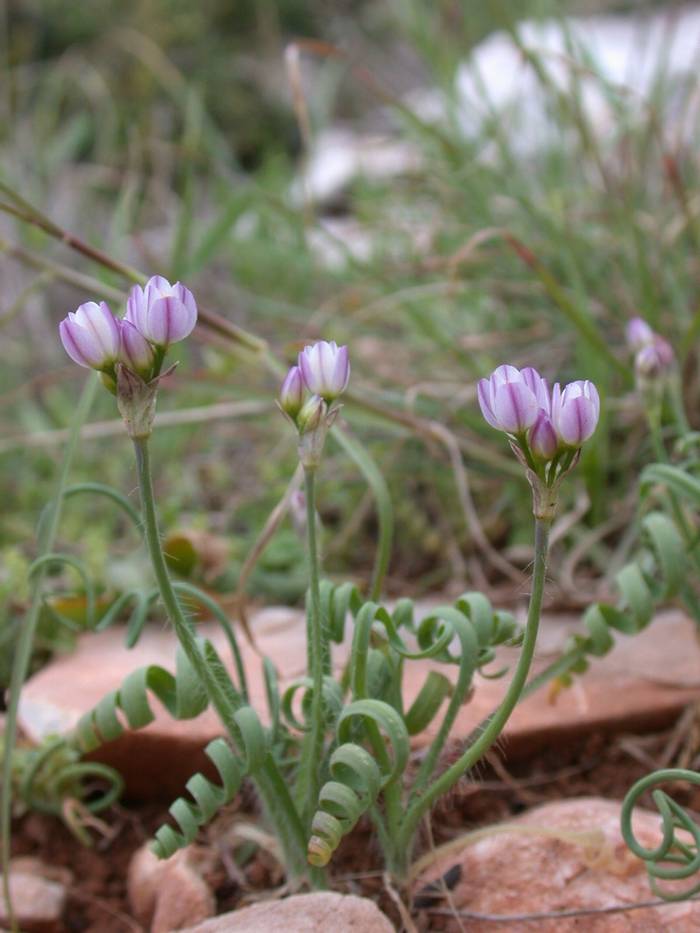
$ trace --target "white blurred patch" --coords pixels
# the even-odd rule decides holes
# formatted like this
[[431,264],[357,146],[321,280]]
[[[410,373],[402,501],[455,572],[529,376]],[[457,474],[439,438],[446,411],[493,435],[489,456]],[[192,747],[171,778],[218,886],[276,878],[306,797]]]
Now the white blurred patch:
[[[700,60],[700,5],[643,15],[607,15],[521,23],[517,29],[520,45],[537,59],[537,69],[507,32],[498,31],[478,45],[457,71],[452,96],[434,88],[417,89],[405,97],[405,103],[425,122],[458,128],[465,138],[483,141],[478,158],[491,161],[498,158],[497,132],[516,156],[533,156],[549,144],[566,142],[576,134],[571,113],[563,120],[557,110],[557,95],[562,94],[569,103],[577,101],[585,127],[601,145],[615,144],[620,132],[639,122],[649,120],[649,106],[656,88],[663,85],[663,111],[657,115],[668,142],[697,140],[700,114],[698,67]],[[332,128],[318,133],[302,173],[293,186],[291,197],[297,207],[307,202],[321,208],[336,202],[358,177],[382,181],[419,172],[425,165],[420,143],[390,135],[363,134],[347,128]],[[376,253],[376,235],[350,217],[322,219],[310,235],[311,245],[324,264],[339,268],[351,257],[364,261]],[[429,235],[418,244],[419,224],[411,231],[415,249],[427,247]]]
[[[557,128],[552,116],[552,101],[558,90],[572,99],[577,92],[585,121],[599,137],[614,131],[620,117],[615,102],[623,103],[627,118],[644,117],[654,88],[664,82],[666,129],[688,135],[694,131],[698,113],[697,69],[700,53],[700,7],[689,7],[675,11],[663,11],[645,17],[614,15],[521,23],[517,30],[523,48],[535,56],[545,81],[506,32],[497,32],[476,47],[469,59],[459,68],[456,79],[459,122],[466,136],[479,136],[486,121],[497,115],[515,149],[531,153],[556,137]],[[691,100],[683,88],[684,78],[693,83]],[[422,107],[437,109],[437,101],[423,101]]]
[[335,198],[357,177],[361,176],[378,181],[417,171],[423,164],[420,151],[414,144],[386,136],[356,134],[349,129],[331,128],[320,133],[314,143],[313,149],[304,173],[294,186],[293,197],[296,204],[309,197],[314,203],[327,203]]

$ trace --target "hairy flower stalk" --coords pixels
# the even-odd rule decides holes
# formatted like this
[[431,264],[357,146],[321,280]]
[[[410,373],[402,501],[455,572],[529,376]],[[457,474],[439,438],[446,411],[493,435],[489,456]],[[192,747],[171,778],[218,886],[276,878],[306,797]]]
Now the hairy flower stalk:
[[398,877],[405,877],[410,857],[412,842],[421,820],[439,798],[444,794],[480,760],[498,739],[518,701],[525,686],[534,655],[539,626],[546,574],[550,520],[537,519],[535,523],[535,553],[530,600],[522,649],[514,674],[503,701],[489,719],[479,738],[466,750],[462,756],[423,791],[410,798],[406,814],[394,841],[391,868]]
[[[237,707],[230,694],[209,667],[200,649],[191,623],[186,619],[172,584],[162,550],[151,477],[149,447],[147,437],[134,440],[143,517],[144,533],[153,569],[164,606],[178,638],[210,701],[230,736],[235,736],[238,732],[234,717]],[[269,752],[260,773],[255,776],[265,807],[272,817],[284,849],[289,869],[297,877],[304,872],[302,860],[306,844],[306,835],[285,782],[272,756]]]
[[535,517],[535,552],[530,600],[521,654],[504,699],[485,724],[482,732],[457,761],[426,787],[424,775],[418,779],[409,799],[405,817],[391,846],[391,868],[400,877],[405,877],[413,838],[421,820],[436,800],[450,789],[492,746],[504,728],[525,687],[534,655],[540,619],[546,574],[550,526],[556,513],[558,488],[563,478],[573,467],[579,458],[581,445],[593,434],[599,417],[600,403],[596,387],[588,381],[572,382],[563,389],[557,383],[551,391],[547,381],[534,369],[503,365],[478,383],[478,399],[484,417],[491,426],[507,434],[514,452],[524,467],[533,491],[533,510]]
[[[144,535],[162,601],[181,645],[201,684],[234,744],[240,734],[234,717],[245,701],[231,686],[221,681],[201,650],[192,626],[185,616],[170,579],[161,545],[151,475],[148,439],[152,431],[158,383],[170,370],[161,370],[169,345],[187,337],[196,324],[197,308],[191,292],[179,283],[173,285],[156,275],[142,289],[137,286],[131,291],[124,319],[115,318],[104,303],[87,302],[61,322],[59,332],[66,352],[80,365],[100,371],[108,388],[113,391],[135,449],[143,517]],[[315,886],[323,886],[323,876],[305,864],[306,832],[282,775],[269,751],[254,777],[266,809],[275,824],[292,877],[307,875]]]
[[[305,477],[306,523],[309,568],[308,653],[312,684],[310,724],[303,744],[298,779],[299,795],[304,794],[303,802],[306,824],[309,828],[317,806],[321,780],[319,764],[323,754],[325,713],[323,695],[324,674],[330,669],[330,650],[321,615],[319,561],[316,531],[315,476],[321,460],[327,434],[339,412],[339,406],[334,404],[347,386],[350,374],[348,347],[339,347],[333,342],[320,341],[299,353],[297,366],[291,367],[281,387],[278,405],[298,432],[298,450]],[[311,397],[303,399],[307,391]]]

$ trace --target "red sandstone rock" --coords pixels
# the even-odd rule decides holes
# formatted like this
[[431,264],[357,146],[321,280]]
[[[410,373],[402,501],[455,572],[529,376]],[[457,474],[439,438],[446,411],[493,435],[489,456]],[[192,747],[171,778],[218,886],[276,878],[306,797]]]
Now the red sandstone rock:
[[294,896],[281,900],[261,902],[211,919],[186,929],[183,933],[329,933],[393,933],[394,928],[388,919],[371,900],[352,895],[344,895],[333,892],[321,892]]
[[[620,803],[599,798],[581,798],[543,805],[507,822],[516,828],[503,833],[496,824],[494,833],[439,859],[417,880],[414,891],[419,892],[451,869],[460,872],[460,879],[450,892],[450,900],[456,911],[505,916],[499,923],[460,916],[461,929],[455,918],[439,929],[472,933],[492,933],[495,927],[514,933],[528,933],[537,928],[565,933],[584,930],[588,933],[689,933],[700,929],[700,902],[679,903],[612,913],[596,913],[534,921],[517,920],[517,915],[578,909],[589,910],[656,900],[650,889],[644,864],[627,849],[620,832]],[[658,845],[661,838],[658,815],[638,808],[632,821],[638,838],[643,845]],[[439,900],[439,908],[450,908],[449,901]]]
[[[24,866],[10,866],[10,891],[15,915],[21,929],[27,933],[52,933],[59,928],[66,901],[66,891],[62,883],[46,878],[42,873],[43,867],[37,860],[25,860]],[[0,924],[6,924],[8,920],[4,899],[0,896]]]
[[197,851],[193,846],[177,851],[169,860],[158,860],[147,845],[137,851],[132,858],[128,869],[127,888],[130,905],[136,918],[153,933],[168,933],[199,922],[213,915],[215,911],[215,899],[209,887],[198,871]]
[[[619,636],[615,649],[604,659],[593,659],[589,671],[551,702],[545,688],[519,705],[508,723],[504,747],[509,758],[530,754],[558,737],[605,731],[654,730],[669,724],[687,704],[700,698],[700,652],[694,624],[678,613],[665,613],[636,637]],[[118,687],[126,676],[137,667],[155,663],[174,670],[175,640],[169,629],[149,627],[133,651],[124,649],[123,630],[114,629],[82,637],[75,652],[58,658],[34,676],[23,689],[20,705],[20,725],[28,737],[37,741],[48,734],[68,730],[109,691]],[[213,774],[202,750],[221,730],[216,714],[209,709],[194,721],[175,722],[154,698],[155,721],[144,729],[130,733],[96,751],[95,757],[118,768],[126,778],[128,792],[134,797],[170,799],[181,792],[187,779],[198,769]],[[305,671],[305,624],[299,611],[268,608],[251,620],[260,650],[270,656],[279,669],[282,686]],[[476,677],[473,697],[460,711],[451,734],[455,739],[464,738],[499,703],[508,685],[508,676],[496,681]],[[557,656],[577,619],[544,618],[534,672]],[[266,705],[260,658],[241,637],[253,703],[265,719]],[[428,670],[435,668],[454,678],[454,669],[428,661],[406,663],[404,692],[407,706],[419,692]],[[214,641],[225,661],[230,655],[219,629],[206,623],[197,629]],[[515,648],[499,651],[498,662],[513,666],[518,656]],[[416,748],[428,743],[434,727],[413,740]],[[336,663],[341,666],[347,646],[334,649]]]

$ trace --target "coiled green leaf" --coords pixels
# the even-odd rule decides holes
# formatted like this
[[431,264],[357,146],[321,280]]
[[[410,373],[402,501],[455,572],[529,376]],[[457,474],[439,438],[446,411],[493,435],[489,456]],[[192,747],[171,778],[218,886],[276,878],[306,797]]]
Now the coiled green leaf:
[[645,516],[642,525],[644,549],[637,560],[626,565],[615,577],[621,596],[618,606],[598,602],[589,607],[582,619],[587,635],[575,634],[568,642],[563,656],[560,677],[565,684],[570,681],[569,672],[581,673],[588,667],[588,656],[600,657],[609,652],[614,645],[613,630],[628,635],[636,634],[649,624],[658,605],[677,594],[683,585],[688,564],[685,545],[679,533],[670,519],[662,513],[654,511]]
[[[84,564],[81,560],[71,555],[57,552],[44,554],[30,565],[28,575],[30,579],[43,567],[50,567],[62,564],[73,569],[79,575],[85,591],[86,609],[86,626],[89,630],[95,627],[95,596],[94,587]],[[81,628],[72,620],[57,611],[44,599],[44,606],[58,622],[73,630],[77,630]]]
[[199,773],[195,774],[185,785],[193,800],[178,798],[168,810],[178,825],[179,831],[168,825],[164,825],[157,830],[151,848],[159,858],[168,858],[178,849],[192,842],[200,829],[226,804],[232,800],[238,792],[244,777],[259,770],[268,752],[267,738],[256,712],[249,706],[244,706],[235,713],[234,718],[239,730],[237,739],[242,751],[242,757],[235,753],[223,738],[216,739],[209,743],[205,752],[217,769],[221,781],[219,785]]
[[[200,828],[225,804],[235,796],[244,777],[260,769],[269,749],[268,737],[254,709],[247,704],[228,679],[220,659],[210,642],[200,640],[197,645],[236,708],[234,715],[236,752],[222,739],[216,739],[207,746],[206,753],[217,769],[222,783],[217,784],[198,772],[185,785],[193,799],[178,798],[171,807],[170,812],[178,827],[164,826],[157,831],[153,849],[159,857],[167,858],[178,848],[191,842]],[[153,694],[175,719],[187,719],[196,717],[208,706],[207,697],[184,651],[178,647],[175,676],[158,665],[146,666],[135,671],[126,678],[119,689],[105,696],[95,708],[81,718],[72,736],[73,744],[83,752],[92,751],[104,742],[117,739],[125,730],[124,720],[131,729],[143,728],[155,719],[149,695]],[[269,681],[269,689],[274,690],[274,681]]]
[[[621,814],[621,826],[623,837],[629,848],[645,863],[653,893],[669,901],[684,900],[700,892],[700,830],[689,814],[664,791],[655,785],[672,782],[685,781],[696,785],[700,784],[700,774],[683,769],[666,769],[657,771],[643,778],[632,787],[624,799]],[[658,846],[651,848],[638,841],[632,826],[632,812],[641,796],[653,786],[652,797],[662,821],[662,839]],[[682,890],[677,884],[670,890],[659,887],[659,882],[670,881],[675,882],[684,881],[692,876],[696,878]]]
[[[123,786],[123,781],[119,773],[112,768],[97,762],[83,762],[79,760],[80,752],[64,738],[54,738],[36,748],[20,750],[18,754],[20,777],[19,792],[22,799],[30,808],[59,816],[63,814],[63,802],[70,797],[78,799],[89,812],[96,813],[109,807],[120,796]],[[106,789],[95,796],[94,779],[106,784]],[[90,796],[87,800],[87,782],[90,782]]]
[[[353,619],[352,648],[346,679],[354,700],[369,698],[386,702],[402,716],[408,734],[416,734],[426,729],[437,715],[446,697],[450,700],[439,728],[421,766],[416,785],[418,791],[430,777],[459,710],[468,696],[475,670],[481,670],[494,659],[496,645],[517,643],[522,636],[513,614],[496,610],[485,596],[476,592],[465,593],[451,606],[441,606],[417,621],[412,600],[401,599],[391,612],[374,602],[362,602],[359,593],[349,583],[336,587],[324,580],[321,591],[324,620],[333,641],[343,641],[347,620]],[[416,659],[429,659],[458,667],[455,684],[440,672],[430,671],[410,709],[404,711],[402,684],[404,664]],[[500,676],[506,671],[500,670],[489,676]]]
[[679,466],[661,463],[650,464],[643,471],[640,478],[640,489],[643,495],[652,485],[661,484],[667,487],[674,493],[685,499],[695,506],[700,508],[700,481]]
[[75,729],[74,740],[79,748],[86,752],[92,751],[103,743],[120,737],[125,730],[122,717],[130,729],[139,729],[153,721],[154,715],[149,697],[149,691],[156,697],[174,718],[181,719],[195,718],[207,707],[207,699],[192,667],[182,649],[178,648],[176,655],[176,676],[158,665],[151,665],[137,669],[126,677],[119,689],[109,693],[91,710],[82,716]]
[[[306,732],[310,727],[311,705],[311,699],[313,688],[313,680],[307,676],[295,680],[287,687],[281,699],[280,710],[288,725],[293,729],[300,732]],[[333,729],[342,708],[342,695],[340,687],[332,677],[323,677],[323,705],[326,721],[326,728]],[[301,703],[301,707],[304,718],[302,722],[294,712],[293,706],[296,695],[299,691],[304,691]]]
[[[320,791],[318,809],[313,817],[307,855],[310,864],[321,867],[328,863],[343,836],[353,828],[360,816],[372,806],[382,788],[395,781],[400,781],[408,760],[410,749],[408,733],[401,717],[394,708],[379,700],[362,699],[348,705],[338,718],[337,735],[340,744],[330,756],[329,768],[332,779],[324,784]],[[373,741],[374,757],[358,742],[367,734]],[[383,736],[387,737],[391,753],[380,754],[383,747]]]

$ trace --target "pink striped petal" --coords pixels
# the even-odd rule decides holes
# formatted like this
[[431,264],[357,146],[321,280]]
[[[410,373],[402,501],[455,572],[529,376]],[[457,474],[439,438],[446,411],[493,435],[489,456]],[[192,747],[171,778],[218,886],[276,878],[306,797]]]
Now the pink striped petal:
[[192,314],[192,309],[187,307],[174,296],[174,295],[160,298],[153,302],[148,312],[148,322],[146,336],[156,345],[165,346],[183,339],[190,334],[196,324],[196,310]]
[[481,411],[486,421],[494,428],[500,430],[501,427],[493,410],[492,394],[492,387],[490,379],[482,378],[477,385],[477,397]]
[[509,433],[518,434],[530,428],[536,420],[539,410],[536,398],[523,381],[518,382],[510,382],[497,386],[494,393],[494,403],[493,410],[501,429]]
[[573,447],[580,447],[594,432],[598,418],[593,401],[581,394],[565,402],[561,408],[557,429],[560,438],[567,445]]
[[520,371],[521,378],[536,397],[539,407],[549,415],[551,412],[551,395],[547,380],[543,377],[533,367],[526,367]]

